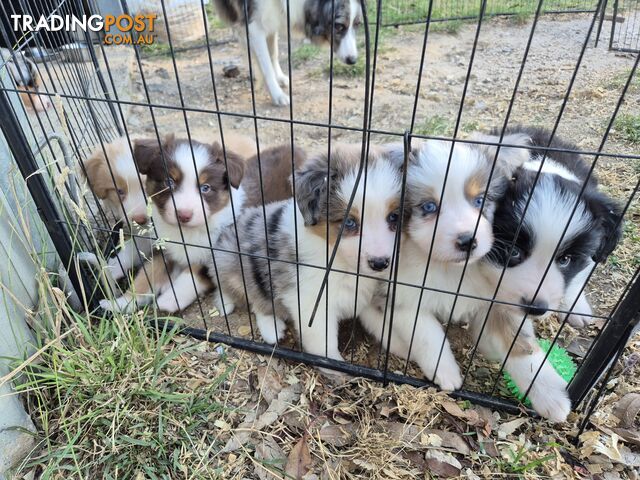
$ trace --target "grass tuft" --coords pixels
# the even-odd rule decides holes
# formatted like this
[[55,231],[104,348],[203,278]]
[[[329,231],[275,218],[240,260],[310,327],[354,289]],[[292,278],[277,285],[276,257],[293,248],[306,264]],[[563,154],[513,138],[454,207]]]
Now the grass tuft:
[[619,135],[627,141],[634,144],[640,143],[640,115],[624,114],[618,116],[615,121],[615,128]]
[[297,49],[292,52],[292,66],[297,67],[318,56],[321,51],[320,47],[316,45],[312,44],[301,44]]
[[452,134],[452,127],[447,118],[441,115],[435,115],[426,119],[416,127],[415,132],[421,135],[444,136]]
[[450,20],[446,21],[440,22],[435,22],[431,24],[429,28],[431,32],[439,32],[448,34],[453,35],[457,35],[464,24],[463,20]]
[[[365,63],[363,55],[359,55],[356,63],[352,65],[348,65],[342,62],[335,57],[334,56],[333,69],[333,75],[337,77],[350,78],[361,78],[365,73]],[[330,75],[330,65],[327,65],[324,70],[325,75]]]
[[215,365],[216,375],[204,376],[192,367],[191,358],[211,346],[189,342],[185,346],[177,345],[176,330],[151,330],[144,322],[141,314],[132,318],[95,318],[91,321],[76,314],[70,326],[71,332],[62,342],[55,342],[42,353],[39,363],[30,365],[15,386],[17,391],[27,393],[31,405],[32,416],[38,427],[37,447],[19,468],[23,472],[38,468],[42,478],[181,478],[188,473],[190,478],[210,478],[219,474],[215,455],[221,447],[216,439],[215,420],[227,411],[217,398],[220,384],[224,382],[234,366],[226,364],[222,357]]

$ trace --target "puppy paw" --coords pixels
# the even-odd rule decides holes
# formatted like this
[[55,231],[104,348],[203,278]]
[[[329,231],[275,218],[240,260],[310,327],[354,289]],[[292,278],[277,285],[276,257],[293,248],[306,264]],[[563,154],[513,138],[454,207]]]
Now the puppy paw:
[[571,410],[571,402],[565,388],[561,389],[547,389],[547,391],[535,396],[529,395],[533,408],[538,414],[552,422],[556,423],[565,422]]
[[123,295],[114,299],[104,299],[100,300],[99,304],[102,309],[106,311],[114,312],[131,313],[134,309],[135,305],[135,301],[129,297]]
[[121,264],[118,261],[117,257],[113,257],[108,260],[107,265],[109,273],[113,280],[117,281],[125,277],[127,272],[123,269]]
[[257,326],[264,341],[269,344],[273,345],[284,338],[286,331],[286,325],[284,321],[276,317],[274,322],[273,316],[256,315]]
[[218,295],[216,295],[213,302],[221,317],[225,315],[225,312],[228,316],[235,311],[235,303],[231,301],[225,302],[223,306]]
[[289,85],[289,80],[288,76],[281,72],[278,74],[277,75],[277,80],[280,85],[284,88],[288,87]]
[[441,361],[433,381],[444,391],[452,391],[460,389],[462,386],[463,380],[458,365],[454,362],[445,362]]
[[171,290],[162,294],[157,298],[156,303],[158,309],[170,313],[174,313],[180,310],[180,306],[176,300],[175,296]]
[[569,324],[575,328],[582,328],[586,327],[592,323],[593,323],[593,317],[579,314],[572,313],[568,315],[567,320]]
[[286,94],[281,90],[278,92],[274,92],[272,95],[272,101],[274,105],[279,106],[286,106],[290,104],[290,99],[288,95]]

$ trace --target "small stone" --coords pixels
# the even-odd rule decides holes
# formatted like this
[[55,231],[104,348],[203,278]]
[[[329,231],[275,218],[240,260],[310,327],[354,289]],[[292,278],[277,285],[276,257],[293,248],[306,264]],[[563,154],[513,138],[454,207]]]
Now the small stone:
[[157,68],[155,72],[158,77],[164,79],[169,79],[170,77],[168,70],[164,68],[160,67],[161,68]]
[[240,73],[240,71],[237,65],[231,64],[232,65],[227,65],[223,67],[223,75],[228,78],[233,78],[237,77]]

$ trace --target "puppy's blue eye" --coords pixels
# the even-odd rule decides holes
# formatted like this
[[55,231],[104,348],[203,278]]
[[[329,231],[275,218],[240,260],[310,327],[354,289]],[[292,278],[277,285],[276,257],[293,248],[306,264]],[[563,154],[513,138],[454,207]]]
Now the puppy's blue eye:
[[172,190],[175,188],[175,181],[173,178],[169,177],[166,182],[167,183],[167,187]]
[[389,214],[387,218],[387,222],[390,224],[395,224],[398,222],[399,218],[399,214],[397,212],[393,212]]
[[202,184],[200,187],[200,192],[204,194],[210,192],[211,188],[212,187],[208,184]]
[[510,257],[507,262],[509,267],[513,267],[519,264],[524,260],[523,255],[524,257],[523,252],[519,247],[515,246],[514,246],[511,252]]
[[433,201],[424,202],[421,206],[422,211],[426,214],[431,214],[437,212],[438,208],[438,205]]
[[122,198],[126,196],[126,192],[122,189],[118,188],[117,191],[118,195]]
[[352,231],[357,229],[358,227],[357,221],[352,217],[348,217],[345,221],[344,225],[346,229]]
[[476,208],[480,209],[482,207],[484,199],[484,194],[482,194],[474,198],[473,202],[473,206]]
[[570,255],[563,255],[559,257],[558,256],[557,261],[559,266],[565,268],[563,267],[567,267],[570,263],[572,259]]

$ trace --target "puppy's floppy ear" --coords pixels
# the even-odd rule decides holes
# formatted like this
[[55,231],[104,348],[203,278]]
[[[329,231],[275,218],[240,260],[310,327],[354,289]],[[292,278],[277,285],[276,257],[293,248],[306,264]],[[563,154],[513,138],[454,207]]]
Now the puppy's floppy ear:
[[599,191],[596,191],[584,197],[590,210],[599,221],[601,229],[601,237],[599,247],[593,257],[594,262],[602,262],[611,254],[616,247],[622,236],[623,228],[621,216],[622,216],[622,207],[618,202]]
[[[404,145],[401,143],[393,143],[382,146],[382,154],[386,156],[391,162],[395,166],[400,170],[402,170],[404,163]],[[409,153],[408,164],[417,163],[417,159],[419,154],[420,144],[419,142],[412,142],[412,147]]]
[[[497,163],[498,168],[507,176],[511,175],[514,171],[529,160],[531,154],[529,148],[509,147],[501,146],[498,152],[498,145],[474,144],[475,148],[477,148],[485,155],[489,162],[493,162],[496,157],[496,153],[498,153]],[[531,145],[531,139],[526,133],[518,133],[506,134],[500,143],[500,137],[495,135],[488,135],[478,132],[471,133],[470,139],[481,142],[499,143],[526,147]]]
[[295,173],[295,179],[296,201],[304,220],[305,226],[312,226],[317,224],[320,220],[325,209],[327,192],[328,183],[327,174],[327,166],[328,158],[324,155],[321,157],[314,159],[308,167]]
[[107,197],[109,190],[115,188],[113,181],[108,168],[107,161],[100,147],[98,147],[91,157],[84,162],[84,173],[89,183],[89,186],[98,198],[103,199]]
[[[245,159],[230,150],[226,150],[226,167],[227,169],[225,174],[228,182],[233,188],[239,188],[244,175],[245,165]],[[221,159],[224,165],[224,158]]]
[[135,139],[133,147],[133,156],[139,172],[154,178],[164,177],[164,169],[162,163],[162,153],[167,154],[168,146],[174,142],[174,135],[169,133],[162,141],[162,145],[158,138],[148,139]]

